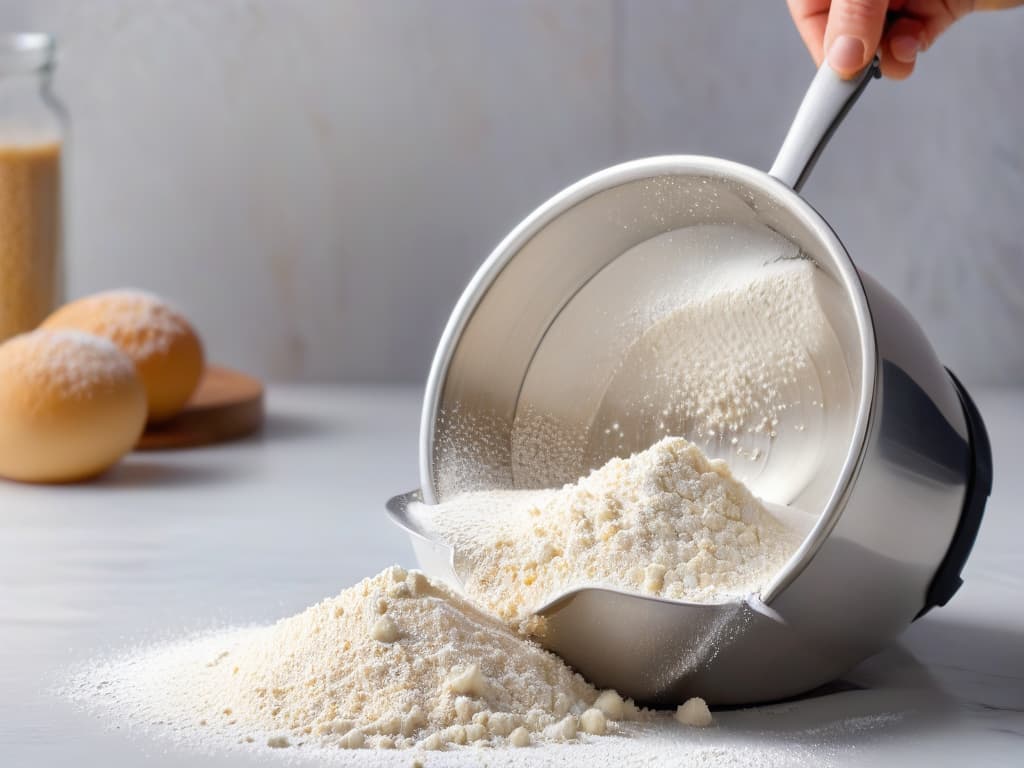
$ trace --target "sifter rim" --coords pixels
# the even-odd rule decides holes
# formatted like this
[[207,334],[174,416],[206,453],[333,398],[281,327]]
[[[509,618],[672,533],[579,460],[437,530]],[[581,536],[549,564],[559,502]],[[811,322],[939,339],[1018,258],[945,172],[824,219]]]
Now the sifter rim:
[[874,325],[861,277],[844,246],[823,217],[795,191],[763,171],[736,162],[700,155],[667,155],[634,160],[598,171],[557,193],[532,212],[497,245],[470,280],[453,309],[440,340],[427,378],[420,424],[419,465],[421,495],[425,504],[437,504],[434,473],[438,416],[448,372],[461,337],[491,285],[532,238],[561,215],[596,194],[624,184],[667,176],[713,176],[759,191],[796,216],[813,233],[831,258],[840,286],[852,304],[861,356],[860,386],[850,444],[834,486],[815,523],[795,553],[762,591],[761,600],[768,605],[804,571],[839,520],[861,466],[870,429],[875,418],[878,362]]

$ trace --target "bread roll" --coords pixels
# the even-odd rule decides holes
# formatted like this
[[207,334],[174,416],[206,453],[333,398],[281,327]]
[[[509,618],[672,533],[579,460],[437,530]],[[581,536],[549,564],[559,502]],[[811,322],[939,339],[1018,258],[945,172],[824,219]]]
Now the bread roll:
[[46,483],[70,482],[89,478],[106,470],[135,445],[144,427],[146,415],[146,394],[131,359],[110,341],[80,332],[40,330],[14,337],[0,346],[0,475],[19,481]]
[[133,360],[146,390],[149,422],[160,422],[174,416],[185,404],[197,386],[204,368],[203,349],[198,335],[185,317],[159,297],[142,291],[120,290],[100,293],[77,300],[57,309],[41,326],[50,329],[71,328],[106,337],[119,346]]

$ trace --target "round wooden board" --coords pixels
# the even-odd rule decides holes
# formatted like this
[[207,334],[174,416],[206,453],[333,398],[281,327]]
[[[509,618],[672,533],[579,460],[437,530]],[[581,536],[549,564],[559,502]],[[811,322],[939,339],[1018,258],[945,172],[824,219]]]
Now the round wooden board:
[[206,369],[197,389],[183,410],[169,421],[147,427],[136,446],[136,450],[156,450],[189,448],[227,441],[243,437],[256,431],[262,426],[264,413],[263,404],[264,389],[261,381],[243,373],[211,364]]

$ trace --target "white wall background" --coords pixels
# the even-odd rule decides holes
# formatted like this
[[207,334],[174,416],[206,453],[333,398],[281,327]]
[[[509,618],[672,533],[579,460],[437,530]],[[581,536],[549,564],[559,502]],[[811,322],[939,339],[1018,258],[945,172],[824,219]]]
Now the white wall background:
[[[279,380],[421,381],[441,328],[466,279],[505,232],[545,197],[592,170],[638,156],[671,152],[713,154],[767,168],[813,70],[781,2],[661,0],[0,0],[0,29],[54,31],[62,47],[57,87],[73,118],[69,276],[72,295],[120,285],[145,286],[174,298],[195,316],[213,356]],[[860,265],[888,284],[918,315],[948,364],[973,383],[1024,381],[1024,11],[970,17],[922,59],[911,82],[872,84],[819,165],[804,194],[831,221]]]

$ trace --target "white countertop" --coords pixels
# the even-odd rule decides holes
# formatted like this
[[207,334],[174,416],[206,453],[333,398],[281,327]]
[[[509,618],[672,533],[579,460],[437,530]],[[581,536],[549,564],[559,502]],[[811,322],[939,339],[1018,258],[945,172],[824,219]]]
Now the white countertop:
[[[268,428],[261,437],[211,449],[134,455],[101,481],[89,485],[45,488],[0,483],[0,766],[187,765],[285,764],[279,753],[190,754],[179,747],[101,720],[55,693],[72,665],[135,645],[216,625],[267,621],[292,614],[391,563],[414,564],[405,537],[384,518],[381,507],[388,496],[415,488],[419,391],[281,388],[270,391]],[[1024,513],[1018,499],[1024,497],[1024,391],[983,391],[974,393],[992,434],[996,486],[960,592],[951,603],[911,626],[898,645],[865,662],[825,694],[770,708],[717,713],[715,729],[682,731],[663,745],[665,762],[702,765],[1024,766]],[[621,763],[656,764],[648,749],[658,737],[651,734],[619,748]],[[575,764],[584,753],[534,751],[538,761]],[[486,753],[488,764],[502,764],[502,753],[491,751]]]

